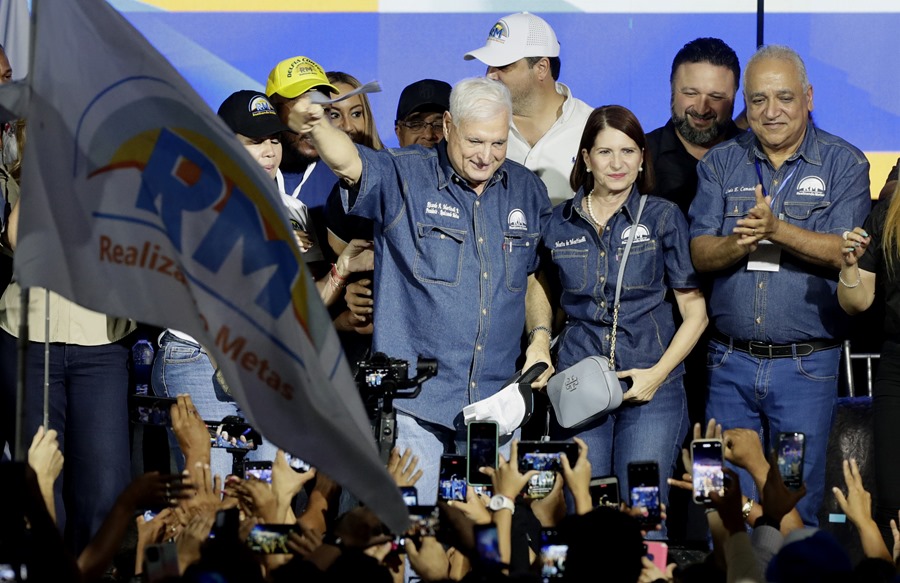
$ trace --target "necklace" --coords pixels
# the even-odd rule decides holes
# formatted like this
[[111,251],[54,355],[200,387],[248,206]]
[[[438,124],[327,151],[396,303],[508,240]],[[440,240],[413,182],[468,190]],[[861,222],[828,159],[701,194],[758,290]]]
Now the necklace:
[[592,206],[592,202],[593,188],[586,198],[587,202],[587,207],[588,213],[591,219],[598,227],[602,229],[603,225],[597,220],[593,212]]

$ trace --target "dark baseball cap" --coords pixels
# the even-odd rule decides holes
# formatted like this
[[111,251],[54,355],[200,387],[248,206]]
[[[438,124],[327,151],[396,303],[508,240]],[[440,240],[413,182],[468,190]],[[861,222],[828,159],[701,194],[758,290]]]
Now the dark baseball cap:
[[221,104],[217,112],[233,132],[252,138],[262,138],[286,131],[291,131],[279,118],[275,109],[264,94],[256,91],[248,90],[242,90],[232,94]]
[[446,82],[432,79],[424,79],[413,83],[404,88],[399,99],[396,120],[400,122],[412,113],[422,111],[441,113],[448,110],[451,90],[451,86]]

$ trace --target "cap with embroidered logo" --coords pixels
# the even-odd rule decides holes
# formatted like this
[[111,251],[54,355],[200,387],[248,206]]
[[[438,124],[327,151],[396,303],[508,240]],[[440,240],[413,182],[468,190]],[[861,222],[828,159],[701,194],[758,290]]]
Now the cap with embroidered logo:
[[465,54],[464,58],[468,60],[477,59],[491,67],[502,67],[526,57],[559,57],[560,46],[555,33],[547,22],[534,14],[523,12],[506,16],[498,20],[489,32],[484,46]]
[[292,131],[281,122],[274,108],[264,94],[256,91],[244,90],[233,93],[220,105],[217,113],[233,132],[252,138],[262,138],[286,131]]
[[319,64],[305,56],[298,56],[280,62],[272,70],[269,75],[266,87],[266,95],[270,96],[277,94],[289,99],[293,99],[312,89],[320,87],[324,89],[329,93],[339,93],[336,87],[330,84],[324,70]]

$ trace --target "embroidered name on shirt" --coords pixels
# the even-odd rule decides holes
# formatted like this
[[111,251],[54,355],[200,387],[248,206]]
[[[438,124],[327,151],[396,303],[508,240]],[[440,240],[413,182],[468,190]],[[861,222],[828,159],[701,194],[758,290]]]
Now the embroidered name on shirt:
[[734,187],[726,189],[724,193],[727,195],[736,192],[755,192],[755,186],[743,186],[739,187]]
[[527,230],[527,223],[525,215],[522,210],[517,208],[509,212],[508,219],[508,228],[511,230]]
[[553,244],[555,248],[561,248],[577,244],[586,242],[586,236],[582,236],[578,238],[572,238],[562,241],[557,241]]
[[823,180],[816,176],[809,176],[800,181],[796,194],[800,196],[806,196],[825,197],[825,184]]
[[[634,241],[635,243],[649,241],[650,239],[650,233],[648,228],[642,224],[637,224],[637,230]],[[621,238],[622,244],[627,244],[631,231],[632,226],[628,226],[622,233]]]
[[460,217],[458,207],[450,205],[444,203],[426,202],[426,214],[433,215],[437,215],[443,217],[449,217],[455,219],[459,219]]

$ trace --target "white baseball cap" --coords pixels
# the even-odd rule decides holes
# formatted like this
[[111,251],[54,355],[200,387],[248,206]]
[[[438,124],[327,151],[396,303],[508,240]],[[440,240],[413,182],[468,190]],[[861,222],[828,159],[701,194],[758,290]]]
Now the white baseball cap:
[[464,58],[468,60],[477,59],[490,67],[502,67],[526,57],[559,57],[560,46],[554,31],[545,20],[526,11],[506,16],[498,20],[489,31],[485,46],[465,54]]

